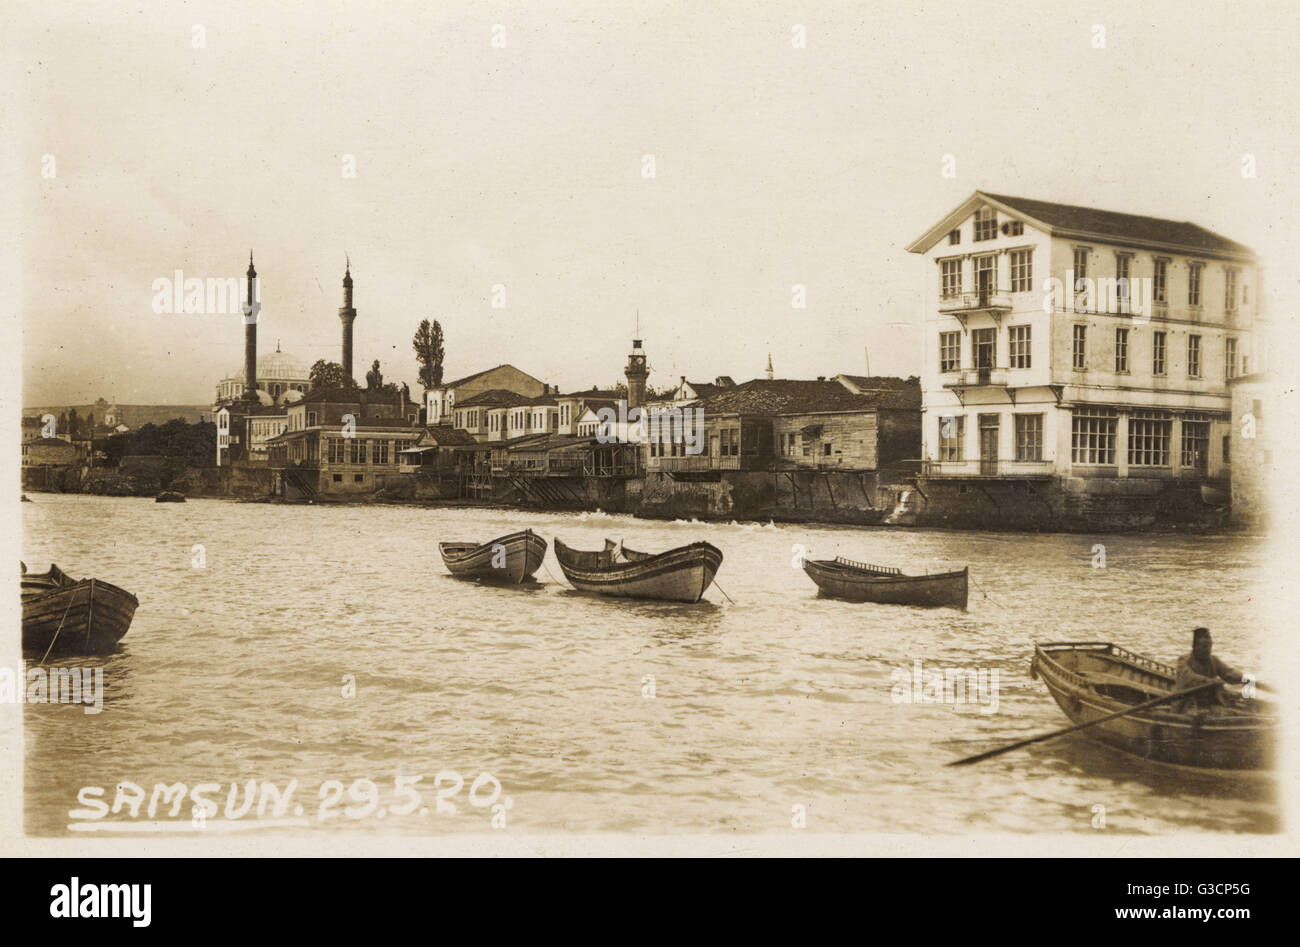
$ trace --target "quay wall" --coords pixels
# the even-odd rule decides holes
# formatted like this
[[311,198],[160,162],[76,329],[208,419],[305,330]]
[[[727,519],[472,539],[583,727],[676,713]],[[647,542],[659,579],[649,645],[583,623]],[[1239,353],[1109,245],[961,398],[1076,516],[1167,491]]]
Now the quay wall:
[[[472,495],[464,494],[458,476],[390,475],[383,489],[366,494],[318,495],[316,501],[380,500],[421,503],[482,503],[540,510],[600,510],[657,519],[746,520],[1017,531],[1113,532],[1184,526],[1222,528],[1232,525],[1226,505],[1206,502],[1198,485],[1167,480],[1079,478],[1029,480],[897,478],[885,472],[795,470],[776,472],[721,471],[715,479],[675,480],[669,474],[653,472],[639,478],[572,477],[526,481],[499,479]],[[271,494],[273,471],[260,467],[188,468],[167,480],[161,472],[143,469],[68,467],[24,468],[23,489],[119,496],[152,496],[167,488],[195,497],[265,498]],[[286,499],[309,499],[295,494]]]
[[1205,503],[1198,485],[1156,480],[1111,480],[1068,478],[1047,481],[931,480],[917,479],[911,503],[915,508],[914,524],[920,526],[971,529],[1025,531],[1103,532],[1140,530],[1177,526],[1221,527],[1228,525],[1228,510]]

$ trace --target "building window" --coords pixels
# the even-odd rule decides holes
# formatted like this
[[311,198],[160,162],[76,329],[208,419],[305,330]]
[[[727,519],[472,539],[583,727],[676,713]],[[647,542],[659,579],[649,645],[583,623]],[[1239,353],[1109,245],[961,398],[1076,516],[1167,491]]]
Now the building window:
[[831,456],[832,452],[832,442],[828,441],[823,444],[823,456]]
[[349,462],[352,464],[364,464],[366,455],[365,442],[356,438],[349,439]]
[[356,473],[354,476],[354,483],[363,483],[364,479],[364,474],[360,473]]
[[1005,231],[1008,236],[1023,236],[1024,228],[1023,222],[1017,221],[1009,221],[1005,226]]
[[1073,368],[1077,371],[1086,370],[1086,325],[1074,324],[1073,329]]
[[1072,463],[1084,465],[1115,465],[1115,447],[1118,417],[1115,411],[1106,409],[1083,408],[1074,410],[1072,417]]
[[308,426],[313,427],[317,425],[317,412],[308,412]]
[[964,416],[939,417],[939,461],[959,461],[963,459],[964,424],[965,420]]
[[1120,373],[1128,373],[1128,350],[1129,328],[1117,328],[1115,336],[1115,372]]
[[1088,256],[1089,252],[1087,248],[1075,248],[1073,252],[1073,271],[1075,282],[1074,290],[1078,292],[1081,288],[1078,281],[1086,279],[1088,274]]
[[940,371],[945,373],[960,370],[960,332],[956,331],[941,332],[939,336],[940,346]]
[[1224,435],[1222,438],[1222,458],[1225,465],[1230,462],[1230,451],[1231,435]]
[[1153,301],[1162,304],[1167,302],[1167,261],[1158,257],[1154,262],[1152,297]]
[[981,296],[997,291],[996,257],[992,255],[975,257],[974,266],[975,289]]
[[1187,365],[1187,373],[1188,377],[1200,377],[1201,371],[1200,363],[1201,349],[1201,335],[1189,335],[1188,340]]
[[961,293],[961,259],[950,259],[940,261],[941,271],[941,292],[943,297],[947,298],[956,296]]
[[996,355],[996,336],[997,330],[993,328],[973,329],[972,337],[973,367],[979,370],[989,370],[995,367]]
[[375,440],[371,442],[372,446],[371,451],[371,463],[378,465],[387,465],[389,462],[389,443],[385,440]]
[[1153,374],[1158,375],[1164,375],[1166,372],[1166,333],[1162,331],[1157,331],[1153,333],[1153,355],[1152,366]]
[[1010,256],[1010,266],[1011,292],[1027,292],[1032,291],[1032,249],[1011,251]]
[[1192,307],[1197,307],[1201,306],[1201,277],[1203,264],[1199,263],[1190,263],[1189,268],[1188,293],[1188,305]]
[[1016,414],[1015,418],[1016,460],[1025,462],[1042,461],[1043,424],[1043,414]]
[[1116,289],[1119,312],[1127,314],[1129,310],[1130,289],[1129,282],[1132,256],[1126,253],[1118,253],[1116,257]]
[[1182,467],[1205,473],[1208,467],[1209,422],[1189,416],[1184,418],[1181,425],[1181,454],[1180,463]]
[[1237,309],[1237,298],[1238,270],[1230,267],[1225,269],[1225,310],[1229,312],[1235,312]]
[[1128,463],[1132,466],[1143,466],[1164,467],[1169,466],[1169,445],[1172,422],[1167,415],[1157,412],[1134,412],[1129,419]]
[[342,483],[342,473],[336,473],[332,475],[332,482],[337,483]]
[[960,243],[961,233],[960,228],[949,231],[948,238],[949,245],[957,245]]
[[1031,326],[1027,325],[1009,327],[1009,366],[1012,368],[1027,369],[1031,367]]
[[992,207],[984,206],[977,210],[974,220],[974,240],[978,242],[994,239],[997,235],[997,224],[996,211]]
[[1225,338],[1225,379],[1231,380],[1236,377],[1237,349],[1237,340],[1234,338]]

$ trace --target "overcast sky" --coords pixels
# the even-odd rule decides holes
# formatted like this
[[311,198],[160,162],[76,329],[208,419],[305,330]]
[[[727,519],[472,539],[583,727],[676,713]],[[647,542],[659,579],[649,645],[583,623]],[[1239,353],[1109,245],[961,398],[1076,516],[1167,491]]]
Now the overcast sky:
[[[378,357],[388,379],[417,383],[410,338],[422,317],[442,321],[448,379],[506,361],[565,390],[618,381],[638,315],[655,385],[727,374],[739,381],[761,375],[770,350],[779,378],[864,372],[907,375],[920,371],[919,302],[927,272],[903,247],[976,189],[1193,221],[1256,248],[1269,272],[1266,290],[1289,290],[1297,127],[1294,4],[1037,3],[603,3],[82,4],[62,15],[47,4],[7,4],[0,14],[18,87],[7,104],[20,147],[20,287],[24,402],[208,403],[217,380],[243,361],[239,316],[154,314],[151,305],[156,278],[241,276],[253,247],[263,287],[258,349],[338,360],[340,283],[347,253],[355,276],[355,375]],[[791,285],[806,285],[807,309],[791,309]],[[493,285],[505,285],[506,309],[491,308]],[[1258,177],[1242,178],[1245,154],[1254,155]],[[956,178],[940,176],[946,154],[955,156]],[[806,49],[793,46],[795,25],[806,28]],[[42,177],[44,155],[55,157],[55,177]],[[355,156],[356,177],[343,176],[344,155]],[[643,177],[644,155],[655,158],[655,178]],[[491,45],[499,23],[506,47]]]

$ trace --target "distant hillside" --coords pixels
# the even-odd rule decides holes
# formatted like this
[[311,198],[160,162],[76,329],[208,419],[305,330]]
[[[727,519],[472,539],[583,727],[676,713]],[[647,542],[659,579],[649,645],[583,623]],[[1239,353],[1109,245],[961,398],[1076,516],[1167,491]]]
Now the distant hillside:
[[[204,420],[210,420],[211,405],[152,405],[118,404],[117,408],[122,422],[134,429],[149,423],[158,425],[177,418],[193,423]],[[93,404],[76,405],[25,407],[22,414],[27,417],[39,416],[48,413],[58,416],[75,408],[78,416],[83,418],[89,413],[94,415],[96,422],[103,423],[105,406]]]

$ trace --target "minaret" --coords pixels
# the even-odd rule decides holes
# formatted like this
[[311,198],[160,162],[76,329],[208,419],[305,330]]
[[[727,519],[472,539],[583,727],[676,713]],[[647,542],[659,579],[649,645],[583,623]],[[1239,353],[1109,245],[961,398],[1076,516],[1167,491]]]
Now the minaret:
[[345,275],[343,279],[343,305],[339,310],[339,315],[342,325],[342,365],[345,382],[353,381],[352,357],[353,353],[352,326],[357,314],[353,304],[353,281],[350,275],[350,258],[346,263]]
[[255,282],[257,275],[254,267],[252,250],[250,250],[250,261],[247,273],[247,300],[245,306],[245,384],[243,398],[252,402],[257,402],[257,381],[256,377],[257,361],[257,320]]
[[769,351],[766,372],[767,380],[774,380],[774,371],[770,352]]
[[644,401],[646,384],[648,373],[646,366],[646,358],[640,339],[633,339],[633,351],[629,354],[625,373],[628,389],[628,409],[641,407]]

